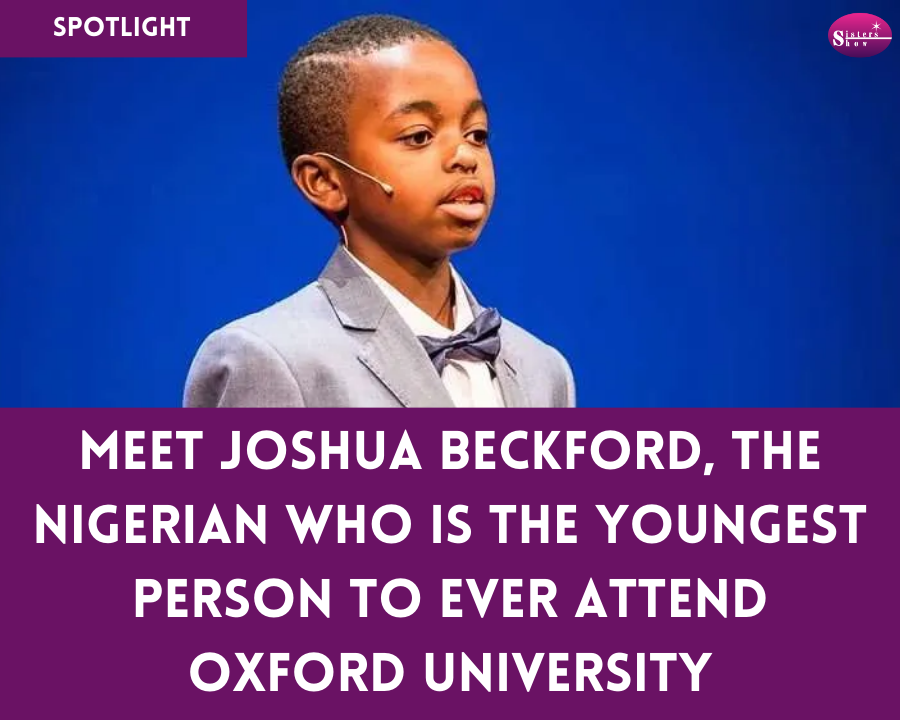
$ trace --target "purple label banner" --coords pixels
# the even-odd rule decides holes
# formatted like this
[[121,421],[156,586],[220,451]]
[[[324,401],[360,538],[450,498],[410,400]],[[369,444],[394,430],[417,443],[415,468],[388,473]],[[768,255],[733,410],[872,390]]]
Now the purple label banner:
[[500,411],[174,410],[0,410],[6,517],[0,525],[5,556],[4,708],[9,717],[50,717],[86,711],[96,718],[259,717],[302,712],[332,716],[525,717],[590,715],[757,718],[763,716],[877,717],[892,705],[898,662],[894,651],[898,496],[896,461],[897,410],[572,410]]
[[245,0],[132,0],[125,2],[118,0],[34,0],[27,2],[9,4],[4,10],[0,24],[0,57],[247,57],[247,17]]

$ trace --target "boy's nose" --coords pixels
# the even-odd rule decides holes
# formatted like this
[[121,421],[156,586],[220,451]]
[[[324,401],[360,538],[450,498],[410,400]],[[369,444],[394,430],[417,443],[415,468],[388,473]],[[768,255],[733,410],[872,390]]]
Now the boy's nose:
[[467,171],[471,171],[477,169],[478,163],[477,155],[474,150],[468,143],[462,142],[456,146],[450,159],[449,168],[451,170],[459,168]]

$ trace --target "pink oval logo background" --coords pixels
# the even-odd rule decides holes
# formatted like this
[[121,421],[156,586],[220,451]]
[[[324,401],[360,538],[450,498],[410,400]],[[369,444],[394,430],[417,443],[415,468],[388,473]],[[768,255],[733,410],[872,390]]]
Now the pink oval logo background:
[[840,18],[832,24],[828,34],[829,41],[833,48],[842,54],[852,57],[868,57],[878,54],[887,48],[891,41],[892,31],[885,21],[874,15],[863,13],[853,13]]

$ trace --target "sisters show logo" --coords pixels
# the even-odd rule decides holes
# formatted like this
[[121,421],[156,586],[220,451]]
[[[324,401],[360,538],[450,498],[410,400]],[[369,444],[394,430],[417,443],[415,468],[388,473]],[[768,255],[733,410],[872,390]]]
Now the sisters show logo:
[[833,48],[842,54],[852,57],[867,57],[875,55],[886,49],[892,39],[890,27],[879,17],[865,13],[852,13],[844,16],[835,21],[829,30],[829,39]]

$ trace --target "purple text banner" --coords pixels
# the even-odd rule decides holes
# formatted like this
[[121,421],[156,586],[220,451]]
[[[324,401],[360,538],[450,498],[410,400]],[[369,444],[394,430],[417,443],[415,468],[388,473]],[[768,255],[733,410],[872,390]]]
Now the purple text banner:
[[125,2],[114,0],[31,0],[27,2],[7,4],[0,21],[0,57],[247,57],[247,23],[246,0],[132,0]]
[[0,526],[5,554],[4,704],[9,717],[52,717],[87,711],[95,718],[265,717],[302,710],[312,716],[547,717],[594,715],[653,717],[877,717],[894,703],[897,577],[897,438],[900,410],[641,410],[189,411],[177,410],[0,410],[6,517]]

